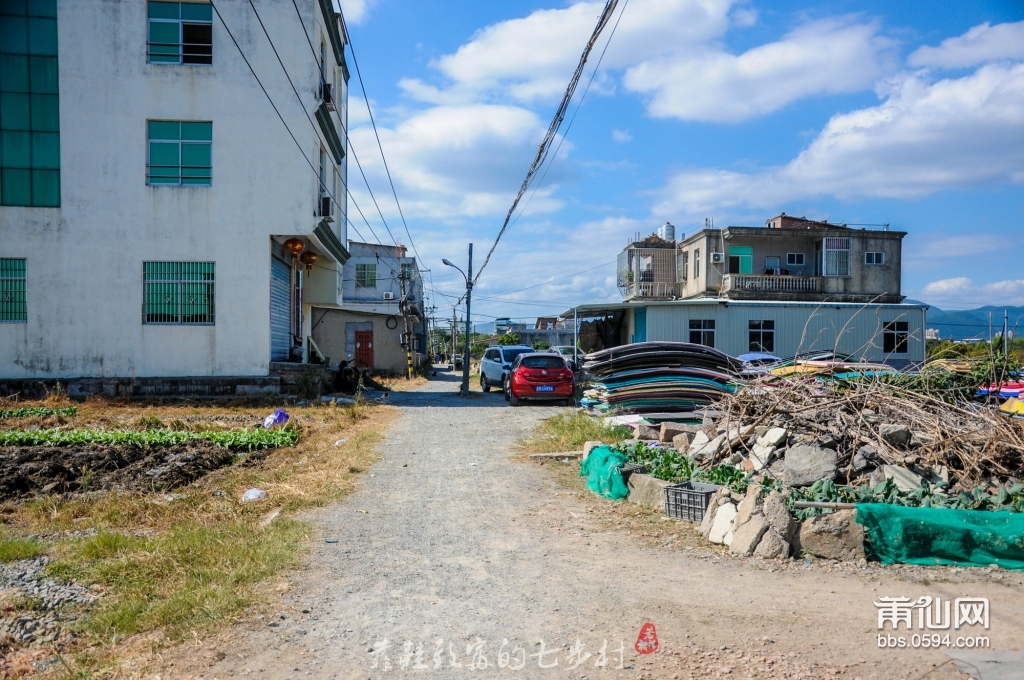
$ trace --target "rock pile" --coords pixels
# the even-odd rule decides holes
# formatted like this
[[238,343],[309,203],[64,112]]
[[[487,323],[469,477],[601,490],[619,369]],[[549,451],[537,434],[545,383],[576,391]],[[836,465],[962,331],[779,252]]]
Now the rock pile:
[[3,598],[3,610],[10,610],[0,613],[0,651],[5,648],[29,646],[35,643],[50,643],[61,636],[61,623],[75,618],[74,614],[67,610],[77,605],[89,605],[98,598],[90,590],[74,583],[61,582],[45,578],[44,572],[48,559],[43,557],[18,561],[0,566],[0,594]]
[[798,526],[789,513],[782,495],[777,491],[772,491],[766,495],[760,485],[753,484],[748,487],[746,494],[739,495],[725,487],[720,488],[711,499],[699,531],[709,542],[727,545],[731,552],[738,555],[754,555],[768,559],[789,557]]

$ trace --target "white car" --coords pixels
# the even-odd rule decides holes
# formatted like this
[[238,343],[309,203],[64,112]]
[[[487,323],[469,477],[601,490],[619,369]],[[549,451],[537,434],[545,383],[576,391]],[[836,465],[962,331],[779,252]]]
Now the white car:
[[546,352],[558,354],[566,360],[571,370],[578,372],[578,358],[582,358],[583,352],[571,346],[553,346],[546,350]]
[[485,392],[489,392],[491,387],[504,388],[504,381],[515,358],[521,354],[535,352],[530,346],[491,346],[485,352],[481,361],[480,380],[481,389]]

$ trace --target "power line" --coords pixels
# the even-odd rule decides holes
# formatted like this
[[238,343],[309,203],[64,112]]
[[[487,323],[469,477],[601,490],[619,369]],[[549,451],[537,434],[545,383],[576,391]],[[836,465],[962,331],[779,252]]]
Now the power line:
[[562,122],[578,83],[589,55],[598,38],[610,19],[618,0],[607,0],[606,4],[592,35],[585,48],[575,71],[552,121],[522,184],[509,210],[494,242],[476,276],[473,280],[474,284],[479,280],[502,236],[508,227],[511,218],[520,200],[528,189],[535,174],[546,158],[550,148],[550,144]]
[[364,102],[367,108],[371,123],[385,169],[402,222],[416,257],[420,258],[404,216],[390,172],[375,123],[365,86],[358,63],[351,37],[346,27],[346,34],[351,52],[354,65],[356,69],[357,75],[363,95]]

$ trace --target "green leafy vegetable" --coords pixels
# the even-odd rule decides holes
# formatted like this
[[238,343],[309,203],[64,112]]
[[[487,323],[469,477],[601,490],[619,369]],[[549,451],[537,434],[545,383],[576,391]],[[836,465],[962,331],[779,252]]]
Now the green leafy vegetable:
[[74,416],[77,412],[77,407],[70,407],[54,409],[42,407],[28,407],[24,408],[0,410],[0,419],[27,417],[34,416],[43,417],[52,415],[69,416]]
[[171,446],[194,440],[206,440],[231,450],[251,450],[295,445],[298,440],[298,433],[290,428],[271,430],[263,429],[236,431],[187,432],[160,429],[137,432],[121,430],[102,431],[85,429],[58,430],[54,429],[0,431],[0,446],[81,445],[96,443],[111,445],[128,445],[141,448],[152,446]]

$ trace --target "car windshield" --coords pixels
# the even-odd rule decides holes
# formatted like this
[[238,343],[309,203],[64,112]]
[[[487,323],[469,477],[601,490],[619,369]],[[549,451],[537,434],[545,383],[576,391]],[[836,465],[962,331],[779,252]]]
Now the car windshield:
[[502,353],[505,363],[510,363],[514,361],[518,356],[532,350],[520,349],[507,349],[502,351]]
[[561,354],[566,356],[570,356],[574,354],[573,347],[559,347],[558,350]]
[[531,356],[523,359],[521,365],[526,368],[535,369],[565,369],[565,363],[561,358],[553,356]]

